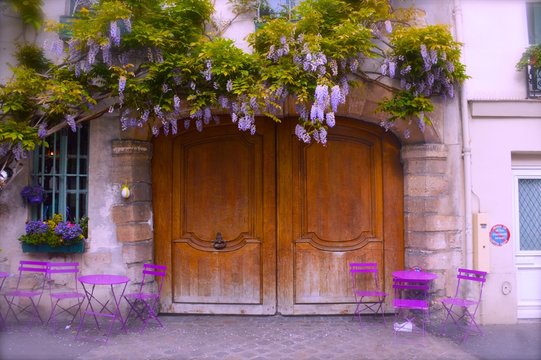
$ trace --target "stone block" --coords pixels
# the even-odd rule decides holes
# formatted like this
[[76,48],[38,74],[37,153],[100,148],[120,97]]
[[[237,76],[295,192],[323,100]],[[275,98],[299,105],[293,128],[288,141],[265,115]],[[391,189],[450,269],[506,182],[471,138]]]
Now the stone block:
[[151,217],[152,211],[150,202],[133,202],[113,206],[111,214],[112,215],[112,219],[115,224],[119,224],[133,222],[147,222]]
[[411,231],[459,231],[461,228],[461,217],[449,215],[441,215],[409,213],[405,215],[405,228]]
[[411,159],[404,162],[404,174],[445,174],[447,171],[447,166],[448,166],[446,157],[441,159]]
[[449,184],[447,178],[443,176],[419,175],[411,175],[405,177],[404,184],[405,196],[435,196],[444,195],[448,193],[449,188]]
[[140,263],[151,262],[153,257],[153,241],[142,241],[140,242],[126,243],[123,245],[122,252],[123,259],[126,264]]
[[441,207],[443,200],[439,197],[426,197],[406,196],[404,199],[404,209],[405,213],[414,213],[421,214],[436,213],[440,212]]
[[447,150],[446,145],[442,144],[418,144],[414,145],[408,145],[403,147],[401,153],[402,160],[406,162],[413,159],[430,160],[438,159],[442,160],[447,158]]
[[443,232],[406,232],[405,243],[408,244],[408,247],[413,248],[429,250],[438,250],[447,249],[449,246],[447,242],[447,233]]
[[119,159],[113,160],[113,166],[111,170],[111,178],[112,182],[121,184],[125,182],[144,182],[151,183],[151,164],[149,160],[144,158],[122,157],[123,162]]
[[456,269],[461,264],[462,254],[460,251],[449,250],[433,251],[418,249],[406,248],[405,255],[406,267],[409,268],[414,266],[418,266],[432,272],[440,272],[442,273],[448,269]]
[[153,235],[152,229],[149,223],[129,223],[127,224],[117,224],[116,230],[117,236],[117,240],[120,242],[134,242],[152,239]]
[[450,232],[452,231],[445,233],[446,239],[446,244],[447,242],[449,248],[452,249],[458,249],[462,248],[463,244],[463,232],[461,231]]
[[[102,267],[106,265],[112,264],[112,253],[109,251],[97,251],[99,252],[84,253],[83,257],[84,265],[90,269],[94,269],[96,267]],[[90,270],[89,270],[89,272],[95,272]]]

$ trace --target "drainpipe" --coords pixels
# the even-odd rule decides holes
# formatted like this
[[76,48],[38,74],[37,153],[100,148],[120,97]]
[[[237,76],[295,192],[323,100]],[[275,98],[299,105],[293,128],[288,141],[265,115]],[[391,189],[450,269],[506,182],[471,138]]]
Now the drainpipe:
[[[473,249],[472,226],[472,192],[471,169],[471,153],[470,142],[469,119],[469,114],[467,100],[466,83],[467,79],[458,90],[459,94],[459,104],[462,133],[462,150],[464,178],[464,205],[465,227],[465,238],[464,243],[466,266],[468,268],[473,268]],[[463,24],[461,0],[453,0],[453,8],[455,31],[456,41],[463,43]],[[461,61],[464,63],[464,50]]]

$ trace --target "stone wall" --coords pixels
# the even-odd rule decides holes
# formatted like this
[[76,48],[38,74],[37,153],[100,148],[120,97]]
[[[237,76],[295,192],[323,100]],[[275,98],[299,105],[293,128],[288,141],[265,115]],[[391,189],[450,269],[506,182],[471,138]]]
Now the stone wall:
[[463,232],[463,219],[454,200],[456,194],[452,194],[452,182],[460,178],[449,174],[449,163],[456,160],[449,156],[447,144],[423,144],[421,145],[407,145],[402,148],[402,158],[404,163],[405,211],[405,263],[407,268],[418,266],[440,275],[432,287],[436,297],[446,295],[458,267],[462,264],[463,258],[462,244]]
[[152,195],[151,172],[152,144],[146,141],[138,140],[113,140],[111,144],[112,150],[112,166],[111,181],[116,189],[125,184],[130,190],[130,195],[127,199],[117,196],[111,211],[112,219],[116,227],[116,233],[117,241],[122,243],[122,256],[123,262],[127,268],[127,274],[134,283],[141,283],[141,265],[146,262],[153,262],[153,256]]

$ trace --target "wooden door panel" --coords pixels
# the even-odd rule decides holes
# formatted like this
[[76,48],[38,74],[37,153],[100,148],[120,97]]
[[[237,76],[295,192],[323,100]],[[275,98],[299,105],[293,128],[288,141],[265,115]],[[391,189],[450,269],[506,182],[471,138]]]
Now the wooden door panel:
[[261,247],[260,242],[247,243],[235,251],[223,252],[200,250],[187,243],[175,243],[174,251],[178,265],[174,267],[174,290],[173,301],[179,303],[224,304],[260,304],[262,300]]
[[368,237],[375,238],[377,232],[381,239],[381,220],[376,216],[381,210],[381,159],[380,142],[377,137],[359,139],[355,137],[336,136],[337,134],[329,137],[328,145],[324,147],[318,145],[303,147],[298,152],[299,169],[296,173],[298,191],[294,200],[300,204],[299,212],[300,228],[298,232],[299,239],[304,238],[309,234],[313,240],[328,243],[327,246],[336,247],[349,246]]
[[351,279],[348,271],[350,262],[364,262],[375,261],[382,265],[383,261],[382,242],[369,242],[364,246],[356,250],[340,251],[322,251],[307,243],[297,243],[294,250],[295,256],[295,267],[294,271],[295,287],[295,304],[342,304],[351,303],[352,299],[351,286]]
[[[352,261],[374,261],[378,263],[382,272],[382,284],[386,285],[387,268],[398,268],[400,260],[389,260],[384,254],[388,242],[392,243],[403,237],[401,225],[384,230],[384,176],[394,177],[400,174],[384,171],[387,144],[390,140],[377,128],[351,120],[341,119],[329,134],[327,146],[301,144],[295,139],[291,128],[280,131],[279,154],[279,189],[280,199],[286,202],[279,205],[279,229],[278,250],[280,259],[279,266],[278,308],[282,314],[327,314],[351,312],[353,303],[348,264]],[[396,195],[403,191],[401,179],[386,179]],[[399,163],[399,157],[391,160]],[[396,204],[401,207],[401,200]],[[388,206],[395,206],[389,201]]]
[[[159,248],[163,244],[168,251],[159,251],[160,257],[169,258],[172,276],[164,291],[169,297],[167,306],[173,312],[272,314],[275,310],[276,298],[275,171],[274,125],[267,120],[258,125],[258,133],[251,135],[240,132],[235,125],[224,125],[207,128],[204,132],[188,131],[172,139],[168,148],[171,165],[164,174],[156,175],[157,188],[168,183],[171,188],[170,202],[159,202],[161,209],[156,209],[163,216],[170,215],[170,223],[156,229],[156,241]],[[214,247],[219,235],[225,243],[225,248]]]

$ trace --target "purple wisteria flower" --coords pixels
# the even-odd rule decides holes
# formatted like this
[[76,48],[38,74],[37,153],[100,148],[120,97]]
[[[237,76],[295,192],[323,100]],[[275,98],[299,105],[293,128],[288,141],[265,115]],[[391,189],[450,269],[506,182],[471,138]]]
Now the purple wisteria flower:
[[120,30],[118,26],[117,21],[112,21],[110,24],[110,39],[113,44],[113,45],[118,47],[120,44]]
[[321,128],[319,131],[319,139],[322,144],[326,144],[327,142],[327,130],[325,128]]
[[91,38],[87,43],[88,50],[87,57],[87,61],[88,65],[90,65],[94,64],[97,55],[100,49],[100,45],[93,40]]
[[24,150],[21,142],[18,142],[12,149],[12,150],[15,160],[20,161],[18,160],[25,159],[27,156],[27,151]]
[[126,30],[129,33],[131,33],[132,29],[131,19],[129,18],[125,18],[127,19],[122,19],[123,22]]
[[107,42],[103,45],[101,47],[102,53],[102,57],[103,61],[106,65],[110,66],[112,65],[111,46],[110,42],[107,39]]
[[44,139],[46,137],[47,133],[47,124],[45,123],[41,123],[38,128],[38,135],[40,139]]
[[173,98],[174,111],[177,115],[180,111],[180,108],[181,102],[179,97],[175,94]]
[[387,32],[390,33],[392,32],[392,24],[390,20],[387,20],[384,22],[385,26]]
[[333,127],[335,126],[335,116],[334,112],[330,112],[326,114],[326,122],[328,126],[332,128]]
[[304,142],[305,143],[310,143],[310,136],[302,125],[298,124],[297,124],[295,128],[295,134],[298,138],[300,140]]
[[340,87],[336,85],[331,88],[331,94],[330,98],[331,108],[333,112],[336,112],[339,104],[342,103],[342,99]]
[[65,117],[65,119],[70,128],[72,132],[76,132],[76,129],[75,116],[71,114],[67,114]]

